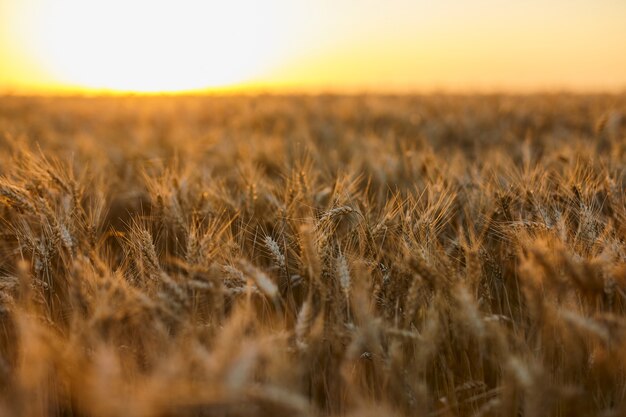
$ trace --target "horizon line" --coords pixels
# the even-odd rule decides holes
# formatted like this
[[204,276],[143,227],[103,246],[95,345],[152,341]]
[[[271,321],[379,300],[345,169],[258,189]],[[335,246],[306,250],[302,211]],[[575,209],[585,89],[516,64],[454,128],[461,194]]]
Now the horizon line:
[[474,87],[435,86],[431,87],[393,87],[317,86],[238,85],[182,90],[142,91],[98,88],[64,87],[59,88],[33,87],[0,87],[0,97],[172,97],[179,96],[183,97],[204,96],[259,96],[263,95],[278,96],[322,96],[326,95],[349,96],[372,95],[386,96],[455,95],[461,96],[482,95],[486,96],[499,95],[529,96],[534,95],[613,95],[618,96],[626,94],[626,84],[620,87],[580,87],[566,86],[508,87],[498,86],[486,87],[482,86]]

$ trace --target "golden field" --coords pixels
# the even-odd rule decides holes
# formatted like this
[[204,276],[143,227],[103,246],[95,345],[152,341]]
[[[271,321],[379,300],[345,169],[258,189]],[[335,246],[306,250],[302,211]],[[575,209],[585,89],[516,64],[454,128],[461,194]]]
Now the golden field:
[[306,96],[124,97],[0,97],[0,416],[620,416],[626,415],[626,95]]

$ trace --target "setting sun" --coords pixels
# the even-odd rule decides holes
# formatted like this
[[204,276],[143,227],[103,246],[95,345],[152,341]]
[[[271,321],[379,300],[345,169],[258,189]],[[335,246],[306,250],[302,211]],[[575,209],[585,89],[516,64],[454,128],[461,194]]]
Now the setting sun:
[[31,17],[30,33],[22,38],[49,76],[60,84],[89,89],[148,92],[188,90],[229,85],[245,82],[263,72],[272,61],[279,38],[276,10],[256,2],[231,1],[225,2],[202,2],[190,1],[168,2],[114,0],[105,2],[87,2],[79,0],[61,0],[53,2],[32,2],[21,5],[16,14]]

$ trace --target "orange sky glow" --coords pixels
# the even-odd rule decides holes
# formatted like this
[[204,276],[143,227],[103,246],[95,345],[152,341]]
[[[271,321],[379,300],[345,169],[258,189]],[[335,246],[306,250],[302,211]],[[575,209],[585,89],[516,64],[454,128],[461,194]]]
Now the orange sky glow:
[[626,90],[626,0],[530,0],[523,2],[505,2],[493,0],[390,0],[385,2],[370,0],[263,1],[137,0],[0,0],[0,92],[160,92],[249,90],[314,92],[323,91],[353,92],[368,91],[408,92],[449,91],[535,91],[539,90],[620,91]]

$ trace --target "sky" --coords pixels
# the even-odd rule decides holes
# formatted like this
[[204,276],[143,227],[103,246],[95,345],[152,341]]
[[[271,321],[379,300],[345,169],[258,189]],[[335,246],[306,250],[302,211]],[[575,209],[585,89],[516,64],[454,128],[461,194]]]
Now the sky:
[[427,92],[432,91],[532,91],[555,90],[590,91],[626,91],[626,0],[534,0],[518,1],[474,0],[308,0],[239,0],[217,1],[195,0],[0,0],[0,92],[56,92],[73,91],[173,92],[195,90],[351,91]]

